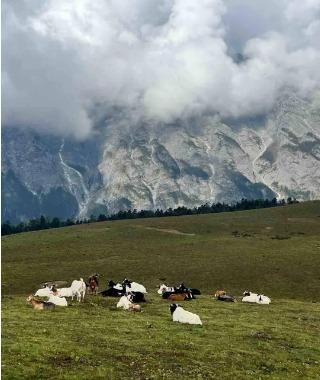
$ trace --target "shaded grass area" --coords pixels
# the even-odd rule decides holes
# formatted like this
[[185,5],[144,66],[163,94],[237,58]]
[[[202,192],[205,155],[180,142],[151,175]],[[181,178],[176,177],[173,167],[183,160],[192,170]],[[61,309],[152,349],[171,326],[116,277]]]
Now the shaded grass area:
[[[300,204],[270,209],[231,213],[106,222],[6,236],[2,238],[2,379],[8,379],[248,379],[318,379],[320,363],[320,239],[320,202],[307,202]],[[121,281],[126,277],[147,286],[147,303],[142,304],[143,312],[139,315],[116,309],[117,299],[86,295],[84,303],[71,302],[71,306],[50,312],[35,312],[25,301],[27,295],[34,292],[46,281],[65,281],[68,287],[75,278],[82,277],[86,280],[93,271],[101,274],[100,290],[106,289],[108,280]],[[173,323],[169,310],[169,303],[156,294],[157,287],[162,281],[174,286],[183,281],[187,286],[200,288],[203,294],[195,300],[181,303],[188,310],[200,315],[203,327]],[[241,294],[246,289],[268,295],[272,300],[271,305],[250,305],[241,303]],[[239,300],[232,304],[216,301],[212,297],[216,289],[224,289]],[[161,229],[179,231],[193,236],[171,233]]]
[[285,379],[316,379],[319,374],[320,340],[320,324],[319,307],[313,303],[279,300],[269,306],[241,304],[229,304],[213,300],[211,296],[199,296],[197,300],[183,302],[185,308],[200,315],[204,326],[183,325],[173,322],[168,307],[169,303],[158,296],[149,294],[147,303],[143,304],[143,312],[138,314],[116,309],[116,299],[88,295],[82,304],[74,303],[66,308],[57,308],[52,312],[37,312],[27,306],[23,296],[3,297],[2,324],[2,379],[9,379],[157,379],[255,379],[262,378]]

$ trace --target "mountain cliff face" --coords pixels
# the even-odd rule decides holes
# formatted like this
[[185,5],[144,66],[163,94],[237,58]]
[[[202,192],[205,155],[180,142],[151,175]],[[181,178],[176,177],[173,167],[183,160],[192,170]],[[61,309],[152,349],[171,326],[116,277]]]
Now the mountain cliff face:
[[9,220],[15,223],[21,220],[26,220],[43,215],[65,219],[73,217],[85,218],[88,205],[90,205],[96,191],[102,183],[98,167],[100,153],[97,141],[91,140],[84,143],[78,143],[47,135],[40,135],[29,130],[13,129],[2,128],[2,221]]
[[139,125],[126,128],[107,128],[83,143],[18,129],[2,128],[2,221],[9,219],[13,223],[43,214],[63,218],[82,218],[101,213],[113,213],[123,209],[164,209],[181,205],[191,207],[214,202],[234,202],[242,198],[286,198],[290,196],[303,200],[320,199],[320,112],[313,104],[287,94],[278,103],[276,107],[262,118],[238,120],[222,120],[217,117],[204,117],[162,126]]

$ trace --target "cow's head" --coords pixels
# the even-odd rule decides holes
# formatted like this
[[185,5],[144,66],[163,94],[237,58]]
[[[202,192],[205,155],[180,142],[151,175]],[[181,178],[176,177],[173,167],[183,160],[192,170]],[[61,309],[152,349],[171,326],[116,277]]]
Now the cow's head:
[[171,314],[173,314],[176,309],[179,305],[177,304],[170,304],[169,311],[170,309]]

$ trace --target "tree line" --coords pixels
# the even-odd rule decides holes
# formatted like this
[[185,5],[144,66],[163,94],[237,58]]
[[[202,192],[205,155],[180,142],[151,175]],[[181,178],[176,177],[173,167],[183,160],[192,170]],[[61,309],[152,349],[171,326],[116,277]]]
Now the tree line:
[[143,210],[137,211],[136,209],[132,210],[120,211],[110,215],[101,214],[98,216],[91,215],[89,219],[75,220],[71,218],[63,221],[56,217],[52,218],[46,217],[42,215],[38,218],[34,218],[28,221],[23,221],[14,227],[8,220],[1,224],[1,236],[24,232],[63,227],[82,224],[109,221],[129,219],[147,218],[203,214],[213,213],[230,212],[248,210],[274,207],[297,203],[299,202],[294,198],[288,197],[290,198],[279,200],[273,198],[272,200],[264,199],[248,200],[243,198],[242,200],[234,204],[221,203],[221,202],[210,204],[206,203],[198,207],[188,208],[184,206],[180,206],[176,208],[169,208],[165,211],[161,209],[154,210]]

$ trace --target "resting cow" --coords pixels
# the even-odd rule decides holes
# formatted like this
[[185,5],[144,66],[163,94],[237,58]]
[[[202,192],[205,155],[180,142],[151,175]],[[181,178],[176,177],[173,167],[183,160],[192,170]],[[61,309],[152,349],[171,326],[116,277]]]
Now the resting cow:
[[170,294],[167,299],[169,301],[174,301],[174,302],[178,301],[182,301],[188,299],[188,297],[186,293],[181,293],[179,294]]
[[171,304],[169,308],[173,318],[174,323],[175,322],[186,323],[191,324],[202,325],[202,323],[199,316],[198,315],[185,310],[178,304]]
[[99,295],[106,297],[120,297],[124,295],[124,291],[122,285],[118,284],[118,287],[111,279],[108,284],[109,288],[99,293]]
[[254,303],[263,304],[270,304],[271,302],[270,298],[264,295],[250,292],[248,291],[246,291],[243,293],[244,297],[242,298],[242,302]]

